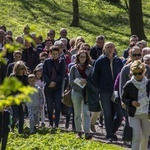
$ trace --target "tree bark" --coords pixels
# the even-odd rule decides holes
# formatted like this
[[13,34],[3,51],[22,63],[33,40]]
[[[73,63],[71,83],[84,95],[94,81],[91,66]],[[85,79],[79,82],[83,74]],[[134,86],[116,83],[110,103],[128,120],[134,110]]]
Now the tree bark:
[[77,27],[79,26],[79,11],[78,0],[72,0],[73,10],[73,19],[71,24],[70,25],[70,26]]
[[130,22],[131,32],[132,36],[134,34],[138,36],[140,40],[146,40],[146,36],[144,32],[143,21],[142,5],[142,0],[129,0],[129,14]]

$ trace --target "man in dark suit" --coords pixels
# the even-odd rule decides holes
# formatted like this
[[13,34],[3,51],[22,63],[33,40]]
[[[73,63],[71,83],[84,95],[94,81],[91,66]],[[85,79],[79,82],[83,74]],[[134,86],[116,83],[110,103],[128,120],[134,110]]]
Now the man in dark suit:
[[45,60],[43,66],[43,79],[45,83],[44,91],[46,99],[48,113],[48,117],[50,122],[50,127],[53,127],[53,109],[55,109],[55,127],[57,128],[59,125],[60,114],[61,108],[62,84],[65,74],[65,62],[63,58],[59,57],[59,47],[57,46],[53,46],[50,48],[51,56],[51,57]]

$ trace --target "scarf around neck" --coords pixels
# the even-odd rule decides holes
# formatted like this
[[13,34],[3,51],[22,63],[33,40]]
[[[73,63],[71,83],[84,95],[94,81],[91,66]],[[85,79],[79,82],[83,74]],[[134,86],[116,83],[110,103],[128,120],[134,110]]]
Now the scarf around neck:
[[146,86],[148,82],[148,79],[144,76],[142,80],[143,81],[139,81],[135,80],[133,76],[131,78],[131,82],[133,83],[136,88],[147,95],[146,92]]
[[84,65],[78,64],[76,65],[80,74],[82,78],[86,79],[86,73],[85,75],[86,66]]
[[133,76],[131,77],[131,81],[138,90],[138,97],[137,101],[140,103],[140,107],[137,107],[136,110],[136,114],[146,113],[148,112],[149,98],[147,95],[146,88],[147,82],[148,84],[148,79],[144,76],[142,80],[143,81],[139,81],[135,80]]

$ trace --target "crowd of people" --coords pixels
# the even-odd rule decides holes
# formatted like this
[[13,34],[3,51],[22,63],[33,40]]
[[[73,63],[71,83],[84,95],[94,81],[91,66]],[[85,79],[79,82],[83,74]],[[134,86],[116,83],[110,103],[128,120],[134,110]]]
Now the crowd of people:
[[[97,132],[95,126],[97,119],[99,123],[99,127],[103,127],[103,118],[106,132],[106,139],[107,143],[118,140],[116,133],[124,118],[125,114],[124,108],[127,108],[129,115],[129,122],[133,129],[133,136],[131,146],[133,150],[147,150],[150,127],[149,116],[150,109],[149,105],[150,81],[150,49],[148,46],[146,41],[142,40],[140,42],[136,35],[132,35],[129,40],[129,44],[127,49],[123,51],[123,56],[119,58],[114,42],[105,42],[105,37],[102,35],[97,35],[94,46],[90,46],[81,35],[70,40],[67,36],[67,29],[63,28],[60,31],[60,39],[55,39],[55,30],[49,30],[44,41],[42,36],[30,32],[30,28],[27,24],[23,29],[23,33],[14,38],[12,31],[7,31],[5,26],[0,26],[0,50],[7,63],[0,66],[0,83],[1,85],[6,77],[16,77],[25,86],[29,85],[37,89],[36,93],[29,95],[32,101],[30,102],[23,102],[19,105],[14,105],[4,108],[0,113],[0,138],[2,142],[2,150],[5,150],[10,126],[12,133],[18,123],[18,131],[21,135],[24,131],[24,119],[25,115],[29,118],[30,134],[35,134],[37,126],[45,127],[45,112],[50,123],[49,124],[48,128],[59,128],[60,119],[60,115],[64,115],[66,118],[65,128],[68,129],[71,121],[73,131],[77,134],[78,138],[83,138],[83,134],[86,140],[92,138],[91,132]],[[69,107],[64,105],[61,101],[64,91],[70,86],[71,88],[71,97],[73,105]],[[14,50],[14,53],[9,51],[9,45],[12,45],[17,42],[21,47]],[[114,95],[117,91],[119,98],[118,102],[114,102]],[[9,123],[9,114],[12,113],[12,124]],[[18,94],[16,91],[13,95]],[[92,101],[93,96],[95,100]],[[72,122],[70,119],[72,115]]]

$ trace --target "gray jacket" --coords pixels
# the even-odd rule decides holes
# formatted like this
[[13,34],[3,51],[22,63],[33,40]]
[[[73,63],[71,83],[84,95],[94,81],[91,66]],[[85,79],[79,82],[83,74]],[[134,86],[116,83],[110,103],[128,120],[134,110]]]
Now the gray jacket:
[[[75,83],[74,82],[75,79],[78,78],[82,78],[79,72],[77,67],[75,66],[77,65],[74,65],[71,67],[69,80],[71,87],[72,85],[72,90],[76,92],[82,93],[82,88],[80,87]],[[88,65],[85,71],[86,76],[89,76],[92,72],[93,67],[90,65]]]
[[42,89],[38,86],[36,84],[34,88],[38,89],[36,90],[38,91],[34,93],[29,95],[30,99],[31,97],[31,102],[28,102],[26,103],[27,107],[41,107],[43,102],[44,102],[44,97],[43,96]]

